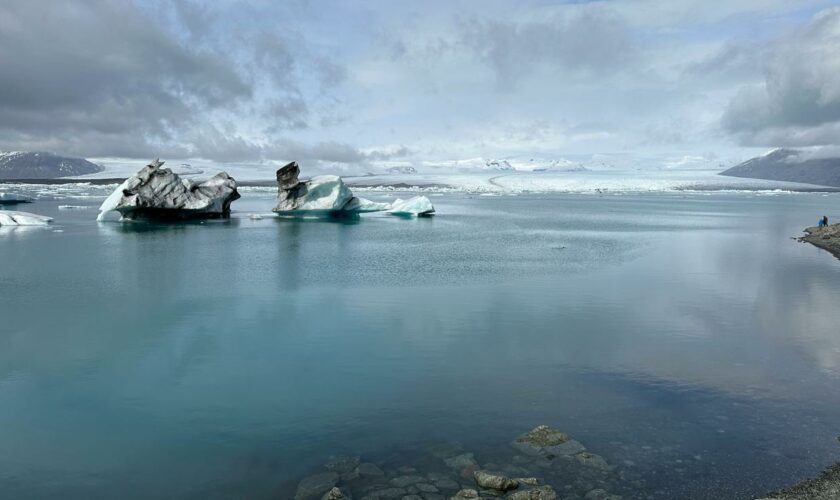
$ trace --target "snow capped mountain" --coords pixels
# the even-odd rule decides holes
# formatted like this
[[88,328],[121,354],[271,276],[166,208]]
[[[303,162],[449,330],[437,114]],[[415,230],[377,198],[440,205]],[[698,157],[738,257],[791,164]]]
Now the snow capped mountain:
[[41,152],[0,152],[0,179],[10,180],[15,179],[45,179],[63,177],[68,177],[87,174],[101,172],[104,168],[84,159],[59,156],[51,153]]

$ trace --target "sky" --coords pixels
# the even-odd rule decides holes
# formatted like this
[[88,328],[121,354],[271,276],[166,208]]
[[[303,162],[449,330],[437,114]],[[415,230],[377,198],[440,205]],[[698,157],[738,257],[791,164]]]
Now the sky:
[[255,0],[67,0],[46,3],[27,0],[4,0],[0,5],[0,150],[47,151],[90,158],[179,159],[199,158],[222,163],[301,162],[347,170],[368,169],[375,165],[453,165],[478,159],[537,159],[619,163],[655,168],[727,165],[781,146],[831,152],[840,144],[840,2],[813,0],[668,1],[428,0],[421,1]]

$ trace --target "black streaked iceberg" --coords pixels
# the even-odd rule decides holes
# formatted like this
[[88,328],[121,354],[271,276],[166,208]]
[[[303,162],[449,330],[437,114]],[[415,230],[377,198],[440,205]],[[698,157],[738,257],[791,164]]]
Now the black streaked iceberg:
[[224,171],[200,183],[182,178],[167,168],[161,168],[164,162],[156,159],[133,176],[125,180],[100,206],[98,220],[103,220],[108,212],[118,211],[124,219],[146,218],[159,219],[179,219],[220,218],[229,216],[231,203],[240,198],[235,180]]

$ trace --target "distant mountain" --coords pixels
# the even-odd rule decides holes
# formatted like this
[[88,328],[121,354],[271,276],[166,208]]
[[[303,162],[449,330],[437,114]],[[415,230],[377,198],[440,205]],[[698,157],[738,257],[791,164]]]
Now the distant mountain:
[[416,174],[417,170],[411,166],[395,166],[387,169],[388,174]]
[[23,179],[46,179],[75,176],[100,172],[105,169],[100,166],[81,158],[66,157],[44,152],[0,152],[0,179],[6,180]]
[[791,149],[776,149],[762,156],[753,158],[724,171],[720,175],[736,177],[795,182],[829,186],[840,187],[840,158],[809,158],[800,151]]

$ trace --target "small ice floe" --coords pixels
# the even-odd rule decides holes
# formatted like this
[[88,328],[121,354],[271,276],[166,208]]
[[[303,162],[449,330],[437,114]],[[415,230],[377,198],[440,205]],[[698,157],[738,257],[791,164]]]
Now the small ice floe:
[[430,216],[434,214],[435,210],[429,199],[424,196],[417,196],[406,200],[396,199],[386,211],[388,214],[400,216]]
[[31,198],[13,193],[6,193],[0,192],[0,205],[8,205],[26,203],[31,203],[32,199]]
[[263,218],[263,216],[259,214],[250,214],[249,217],[249,219],[254,220],[262,220]]
[[11,211],[0,211],[0,226],[45,226],[52,222],[52,218],[40,215],[23,212]]
[[92,207],[89,206],[73,205],[59,205],[58,208],[60,210],[86,210]]

